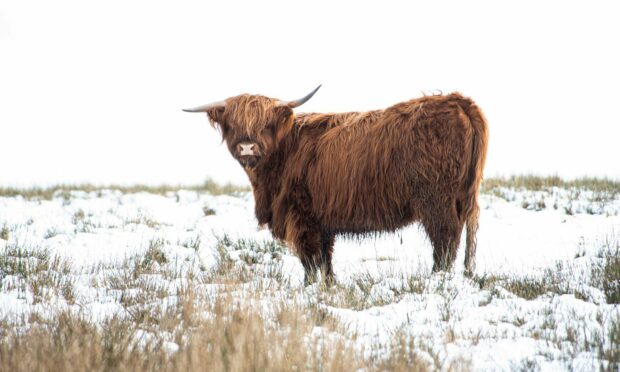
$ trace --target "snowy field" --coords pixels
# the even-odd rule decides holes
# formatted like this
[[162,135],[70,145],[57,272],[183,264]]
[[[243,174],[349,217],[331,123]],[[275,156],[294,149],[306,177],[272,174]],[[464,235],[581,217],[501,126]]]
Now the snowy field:
[[[334,263],[336,283],[331,289],[318,284],[304,287],[301,263],[283,246],[272,240],[269,231],[257,229],[251,193],[240,191],[216,196],[201,190],[182,190],[159,193],[106,190],[59,190],[51,196],[0,196],[0,360],[0,368],[17,367],[28,369],[20,358],[33,358],[27,366],[36,366],[36,351],[70,350],[70,344],[40,346],[41,338],[54,339],[56,327],[68,319],[79,319],[90,333],[104,335],[113,320],[118,320],[129,333],[123,345],[134,350],[150,350],[168,369],[199,369],[190,360],[199,360],[200,350],[219,350],[212,362],[213,370],[235,370],[235,358],[269,352],[266,360],[256,356],[253,365],[272,371],[280,347],[290,370],[356,370],[617,370],[620,357],[620,193],[583,189],[550,187],[535,190],[499,186],[482,194],[476,275],[472,278],[463,277],[463,246],[452,273],[431,274],[431,246],[417,224],[396,234],[358,241],[336,240]],[[298,356],[292,344],[280,345],[298,338],[301,349],[311,350],[325,359],[311,362]],[[117,365],[104,358],[99,366],[126,367],[126,351],[107,351],[121,355]],[[225,334],[206,341],[203,349],[197,347],[197,337],[207,337],[210,331]],[[178,356],[190,351],[197,354],[180,364]],[[252,348],[257,332],[266,348]],[[39,329],[37,343],[28,336]],[[239,315],[240,329],[233,325]]]

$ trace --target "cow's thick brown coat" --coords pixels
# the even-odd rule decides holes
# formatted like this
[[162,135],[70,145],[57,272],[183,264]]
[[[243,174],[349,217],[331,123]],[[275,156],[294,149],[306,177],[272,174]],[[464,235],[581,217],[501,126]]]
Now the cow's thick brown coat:
[[208,108],[207,113],[212,124],[218,125],[232,154],[240,160],[236,147],[242,140],[258,144],[259,154],[250,162],[242,162],[251,182],[256,203],[255,212],[259,223],[267,225],[274,236],[287,242],[300,258],[309,280],[321,267],[329,281],[333,276],[331,260],[335,236],[339,234],[352,235],[394,231],[417,221],[421,223],[433,246],[434,271],[448,269],[454,262],[463,228],[466,224],[466,244],[465,263],[466,273],[473,273],[479,210],[477,198],[486,156],[488,136],[487,123],[481,111],[472,100],[457,93],[446,95],[428,96],[399,103],[383,110],[341,113],[306,113],[298,114],[278,100],[256,95],[242,95],[227,99],[224,106]]

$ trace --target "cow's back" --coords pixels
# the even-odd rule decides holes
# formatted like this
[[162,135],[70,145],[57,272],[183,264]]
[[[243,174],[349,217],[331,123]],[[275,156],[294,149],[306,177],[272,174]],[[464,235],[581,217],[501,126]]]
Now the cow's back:
[[421,204],[432,200],[433,193],[450,193],[463,182],[469,158],[471,143],[471,126],[459,105],[460,95],[426,97],[397,104],[385,110],[350,114],[346,120],[332,126],[314,140],[314,146],[309,146],[304,150],[314,152],[310,157],[305,174],[314,212],[326,227],[335,231],[347,231],[356,232],[397,229],[419,218],[417,214]]

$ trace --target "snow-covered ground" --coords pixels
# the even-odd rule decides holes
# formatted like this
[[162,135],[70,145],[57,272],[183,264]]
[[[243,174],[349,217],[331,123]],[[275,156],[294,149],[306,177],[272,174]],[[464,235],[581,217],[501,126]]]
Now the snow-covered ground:
[[[609,288],[620,288],[618,281],[602,285],[601,271],[605,264],[605,252],[617,252],[620,241],[620,197],[603,198],[588,191],[553,189],[539,192],[505,189],[481,196],[481,214],[475,278],[463,277],[463,248],[452,273],[431,274],[431,246],[417,224],[395,234],[357,241],[336,240],[334,263],[337,284],[329,290],[316,285],[303,288],[302,269],[297,259],[272,239],[268,231],[258,229],[253,213],[253,200],[250,192],[216,196],[199,192],[182,190],[161,195],[144,192],[125,194],[113,190],[60,192],[50,200],[25,199],[21,197],[0,197],[0,319],[6,324],[22,327],[30,314],[49,318],[69,308],[100,322],[114,315],[128,315],[127,300],[119,296],[120,284],[108,279],[110,273],[134,270],[137,262],[149,267],[144,275],[166,286],[166,293],[172,293],[192,271],[216,270],[226,262],[233,267],[252,267],[251,274],[278,268],[282,283],[276,291],[302,293],[296,299],[315,303],[342,326],[328,331],[317,326],[313,333],[333,333],[356,344],[372,360],[381,360],[396,336],[412,340],[417,356],[434,368],[464,365],[474,370],[555,369],[592,370],[607,366],[604,355],[619,346],[610,336],[610,329],[618,327],[620,308],[609,299]],[[34,280],[35,266],[44,261],[49,263],[41,269],[55,274]],[[173,278],[154,274],[160,266],[179,274]],[[162,294],[160,301],[174,303],[174,295]],[[173,352],[177,346],[171,340],[169,347]],[[217,286],[203,289],[217,291]]]

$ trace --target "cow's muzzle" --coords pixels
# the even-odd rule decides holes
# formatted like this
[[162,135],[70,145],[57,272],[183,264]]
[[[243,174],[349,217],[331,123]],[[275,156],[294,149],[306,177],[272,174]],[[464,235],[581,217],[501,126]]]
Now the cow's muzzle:
[[261,152],[258,144],[251,142],[239,142],[235,147],[236,157],[243,167],[254,167],[258,161],[261,155]]

